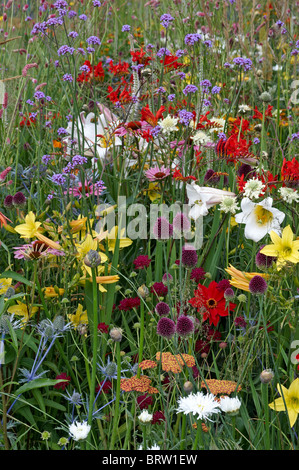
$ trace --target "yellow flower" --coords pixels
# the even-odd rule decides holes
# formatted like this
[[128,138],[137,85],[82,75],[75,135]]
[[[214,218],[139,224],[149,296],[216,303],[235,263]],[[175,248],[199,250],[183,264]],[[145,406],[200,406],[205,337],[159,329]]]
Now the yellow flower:
[[86,324],[87,326],[88,322],[87,310],[83,311],[83,307],[82,304],[78,304],[77,310],[76,310],[75,314],[68,314],[68,317],[70,321],[74,324],[75,330],[79,325]]
[[257,275],[262,277],[266,279],[268,279],[269,276],[265,274],[259,273],[254,272],[250,273],[243,272],[238,270],[231,265],[230,266],[230,267],[225,269],[226,272],[230,275],[232,279],[229,281],[231,285],[237,288],[245,291],[250,292],[249,287],[249,283],[252,278]]
[[62,288],[55,287],[49,286],[51,287],[45,287],[43,291],[46,298],[51,298],[55,297],[62,296],[64,292],[64,289]]
[[0,279],[0,295],[5,294],[8,288],[11,286],[12,280],[11,278],[4,278]]
[[21,238],[31,238],[36,237],[36,234],[41,225],[41,222],[36,222],[35,219],[36,219],[35,214],[31,211],[25,218],[25,223],[19,225],[15,227],[15,231],[21,235]]
[[17,304],[13,306],[9,307],[7,311],[12,314],[23,317],[22,321],[24,324],[28,322],[31,317],[38,311],[38,307],[32,307],[28,309],[27,305],[17,300]]
[[278,390],[281,396],[268,405],[270,408],[276,411],[287,411],[291,427],[293,427],[297,419],[299,411],[299,377],[293,381],[288,389],[281,385],[277,385]]
[[288,262],[296,264],[299,262],[299,240],[294,240],[294,235],[289,225],[284,228],[282,234],[281,239],[278,234],[273,231],[270,232],[270,236],[273,243],[273,245],[266,245],[260,252],[265,255],[268,256],[276,257],[277,270],[281,270],[282,267]]
[[[114,253],[115,248],[118,235],[118,226],[116,226],[109,232],[108,237],[108,249]],[[125,232],[125,228],[121,230],[119,240],[119,249],[129,246],[134,242],[131,239],[123,237],[123,236]]]
[[[83,270],[87,272],[90,276],[92,275],[92,271],[90,267],[86,266],[84,263],[84,258],[90,250],[93,250],[98,251],[98,240],[93,238],[90,234],[87,234],[85,238],[81,243],[77,243],[76,245],[77,251],[77,257],[83,262],[82,267]],[[107,255],[101,251],[100,250],[99,254],[101,258],[101,263],[105,263],[108,259]],[[98,265],[97,270],[99,274],[104,270],[104,266],[99,266]]]
[[21,238],[29,239],[35,237],[44,242],[52,248],[60,250],[61,249],[60,245],[54,242],[45,236],[40,233],[41,227],[41,222],[36,222],[36,218],[34,213],[31,211],[26,215],[24,224],[17,225],[14,229],[17,233],[21,235]]

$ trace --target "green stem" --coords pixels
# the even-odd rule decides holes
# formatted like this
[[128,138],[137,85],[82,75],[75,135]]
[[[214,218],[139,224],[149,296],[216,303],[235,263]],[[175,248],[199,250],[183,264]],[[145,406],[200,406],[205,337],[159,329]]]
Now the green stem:
[[119,416],[120,394],[120,390],[121,368],[121,363],[120,348],[120,344],[118,341],[116,344],[116,348],[117,374],[117,383],[116,392],[115,409],[113,427],[112,435],[111,439],[110,450],[114,450],[115,443],[118,429]]
[[[93,295],[93,317],[92,334],[93,346],[92,344],[93,354],[92,369],[91,373],[90,390],[89,411],[88,418],[88,423],[91,427],[92,421],[93,407],[95,395],[96,378],[97,362],[98,337],[97,333],[98,317],[98,287],[96,279],[96,268],[92,268]],[[87,443],[87,449],[91,445],[89,440]]]
[[202,424],[201,420],[198,420],[197,424],[197,428],[196,437],[193,446],[192,450],[202,450],[204,449],[203,432],[202,428]]

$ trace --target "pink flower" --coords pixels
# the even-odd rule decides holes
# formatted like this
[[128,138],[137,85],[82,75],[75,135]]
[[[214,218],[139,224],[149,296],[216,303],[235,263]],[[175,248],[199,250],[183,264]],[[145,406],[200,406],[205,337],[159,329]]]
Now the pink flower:
[[145,172],[145,175],[149,181],[153,182],[158,181],[164,179],[170,175],[170,169],[166,168],[163,165],[159,168],[158,166],[151,168]]
[[[98,183],[93,184],[87,181],[85,181],[84,186],[84,192],[85,197],[90,197],[88,196],[95,194],[93,195],[99,196],[101,195],[104,189],[106,189],[102,181],[96,182]],[[77,186],[72,188],[70,188],[68,192],[66,190],[65,194],[69,193],[76,197],[76,195],[80,199],[82,198],[83,194],[83,186],[81,182],[79,182]]]

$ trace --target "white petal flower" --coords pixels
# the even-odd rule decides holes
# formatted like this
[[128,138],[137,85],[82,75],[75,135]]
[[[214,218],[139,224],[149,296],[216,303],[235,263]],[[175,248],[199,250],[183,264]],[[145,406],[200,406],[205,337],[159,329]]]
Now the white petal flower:
[[170,133],[178,130],[177,124],[178,122],[178,118],[173,118],[172,116],[168,115],[167,117],[162,120],[160,120],[158,121],[158,125],[161,127],[163,135],[164,134],[168,134]]
[[265,187],[265,185],[259,180],[255,178],[251,178],[253,179],[248,180],[245,185],[244,188],[244,195],[249,198],[252,199],[257,199],[260,195]]
[[238,203],[237,205],[236,198],[234,197],[228,196],[224,196],[220,204],[219,208],[221,212],[235,214],[237,209],[239,208]]
[[79,423],[81,422],[73,422],[69,427],[69,432],[71,437],[76,441],[82,440],[86,439],[90,431],[91,427],[85,422]]
[[139,416],[139,420],[144,424],[146,424],[152,421],[153,417],[152,413],[151,415],[146,409],[144,410],[143,410]]
[[220,399],[220,403],[219,404],[222,411],[226,413],[231,413],[233,414],[238,412],[241,406],[241,402],[238,397],[233,397],[225,396]]
[[197,185],[194,182],[186,185],[187,196],[188,198],[188,203],[191,208],[189,212],[189,216],[193,219],[196,220],[198,217],[207,215],[209,208],[221,202],[224,196],[234,197],[236,195],[234,193],[210,187],[201,187]]
[[179,398],[178,403],[177,413],[183,412],[186,415],[191,413],[192,414],[199,419],[211,421],[210,416],[216,414],[220,412],[219,403],[215,400],[215,396],[212,394],[205,394],[202,392],[191,393],[187,396]]
[[204,132],[200,130],[192,137],[194,144],[205,144],[211,141],[211,137],[210,137]]
[[299,195],[297,191],[291,188],[285,187],[281,187],[279,190],[281,196],[284,201],[290,204],[293,202],[299,202]]
[[[98,157],[104,158],[107,153],[107,148],[114,146],[119,146],[123,144],[120,138],[112,136],[113,132],[119,123],[117,121],[109,122],[104,114],[99,115],[96,121],[94,113],[89,113],[85,118],[84,113],[80,113],[80,117],[74,124],[71,120],[68,124],[67,129],[69,136],[62,140],[67,143],[70,151],[71,139],[74,139],[81,144],[81,148],[83,148],[86,155],[94,155],[95,143],[96,145],[96,152]],[[104,137],[98,137],[99,135]]]
[[273,199],[269,197],[258,203],[254,203],[248,198],[244,198],[241,202],[241,208],[242,212],[236,214],[235,219],[236,223],[245,224],[245,237],[254,241],[257,242],[263,238],[269,232],[273,231],[279,234],[281,233],[280,226],[285,217],[284,213],[272,207]]

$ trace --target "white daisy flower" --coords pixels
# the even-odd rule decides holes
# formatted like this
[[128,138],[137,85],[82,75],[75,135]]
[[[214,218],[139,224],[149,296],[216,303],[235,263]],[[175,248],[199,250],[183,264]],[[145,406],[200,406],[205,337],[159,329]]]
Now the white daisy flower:
[[241,224],[245,224],[245,237],[254,241],[257,242],[263,238],[268,233],[272,231],[276,232],[278,235],[281,233],[280,226],[285,217],[285,214],[277,209],[272,207],[273,199],[269,197],[258,203],[254,203],[248,198],[244,198],[241,202],[241,212],[235,215],[235,221]]
[[202,392],[197,392],[196,394],[192,393],[187,396],[179,398],[178,403],[177,413],[183,412],[186,415],[191,413],[199,419],[203,420],[207,420],[211,421],[210,416],[211,416],[220,412],[219,403],[215,400],[215,396],[212,394],[205,394]]
[[204,132],[200,130],[192,137],[192,138],[195,145],[200,144],[205,144],[211,141],[211,138]]

